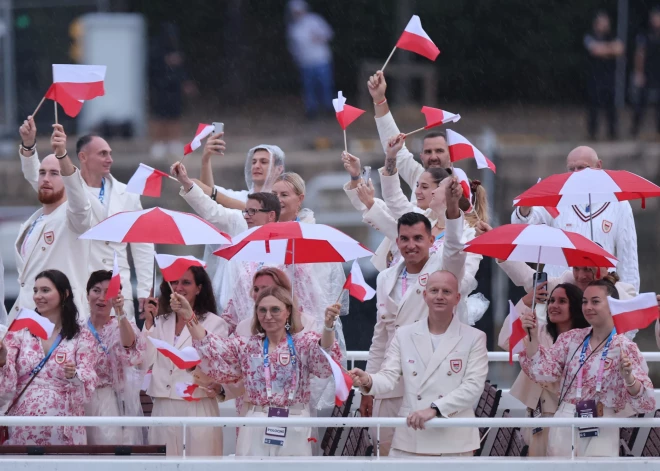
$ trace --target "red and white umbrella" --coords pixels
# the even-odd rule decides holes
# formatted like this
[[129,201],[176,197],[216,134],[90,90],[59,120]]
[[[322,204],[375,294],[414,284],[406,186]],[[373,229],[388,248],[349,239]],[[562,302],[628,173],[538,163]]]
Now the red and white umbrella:
[[158,207],[154,207],[146,210],[121,212],[107,218],[80,236],[80,239],[98,240],[125,243],[144,243],[185,245],[208,244],[232,244],[231,236],[220,231],[205,220],[193,214],[169,210]]
[[332,227],[321,224],[312,224],[296,222],[284,222],[282,223],[271,223],[250,229],[232,238],[234,242],[231,246],[219,249],[214,254],[228,260],[249,261],[255,261],[278,264],[344,262],[374,254],[358,242],[342,232]]

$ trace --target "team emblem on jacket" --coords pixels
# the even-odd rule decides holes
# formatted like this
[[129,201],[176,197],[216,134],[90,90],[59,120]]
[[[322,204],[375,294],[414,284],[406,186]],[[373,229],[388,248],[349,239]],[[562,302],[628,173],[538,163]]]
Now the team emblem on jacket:
[[451,361],[450,359],[450,364],[451,370],[455,373],[459,373],[462,369],[462,360],[460,359],[452,359]]
[[63,364],[66,360],[66,353],[60,352],[58,352],[55,357],[55,360],[57,364]]
[[53,231],[49,231],[44,234],[44,240],[46,244],[51,245],[53,244],[54,240],[54,233]]
[[421,286],[426,286],[428,279],[428,274],[424,274],[419,277],[419,282]]
[[283,366],[287,366],[290,362],[291,361],[291,357],[290,353],[286,352],[288,353],[279,353],[278,358],[279,363]]
[[608,233],[611,231],[613,224],[612,222],[605,220],[603,220],[602,225],[602,229],[604,233]]

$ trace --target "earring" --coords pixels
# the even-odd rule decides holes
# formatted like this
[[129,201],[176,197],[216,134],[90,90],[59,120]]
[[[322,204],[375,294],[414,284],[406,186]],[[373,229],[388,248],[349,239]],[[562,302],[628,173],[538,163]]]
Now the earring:
[[285,329],[288,331],[290,330],[291,326],[288,320],[287,321],[285,325]]

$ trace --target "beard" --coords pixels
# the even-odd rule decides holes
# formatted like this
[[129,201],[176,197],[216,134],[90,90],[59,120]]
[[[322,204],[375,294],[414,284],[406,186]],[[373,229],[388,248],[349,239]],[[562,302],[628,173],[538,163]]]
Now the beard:
[[38,198],[41,204],[52,204],[57,202],[61,200],[65,193],[65,189],[63,187],[60,191],[55,191],[51,190],[45,191],[40,188],[38,192]]

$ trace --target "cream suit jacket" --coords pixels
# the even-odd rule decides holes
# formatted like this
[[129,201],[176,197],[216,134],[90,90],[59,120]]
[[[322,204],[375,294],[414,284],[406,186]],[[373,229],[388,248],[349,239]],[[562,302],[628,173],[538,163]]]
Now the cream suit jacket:
[[[398,328],[407,325],[412,324],[426,316],[428,312],[428,307],[424,300],[423,295],[429,276],[436,271],[445,270],[452,272],[459,280],[463,277],[466,255],[462,250],[461,236],[464,220],[462,213],[459,218],[452,220],[447,220],[446,229],[446,238],[442,252],[431,255],[420,273],[416,283],[408,287],[406,292],[398,305],[390,296],[399,276],[405,267],[404,260],[380,273],[377,278],[377,321],[375,326],[366,369],[367,373],[375,373],[380,370],[387,350]],[[388,398],[401,397],[403,393],[403,385],[401,384],[377,398]]]
[[[434,352],[426,316],[412,325],[404,326],[397,331],[379,372],[372,375],[373,385],[367,394],[382,395],[396,387],[397,383],[402,383],[404,387],[403,403],[398,415],[405,418],[412,412],[428,408],[434,403],[444,418],[474,418],[474,407],[482,394],[488,371],[486,336],[484,332],[461,323],[455,315],[440,343]],[[408,427],[398,427],[395,432],[391,447],[411,453],[426,454],[462,453],[480,448],[478,428],[432,428],[416,431]]]

